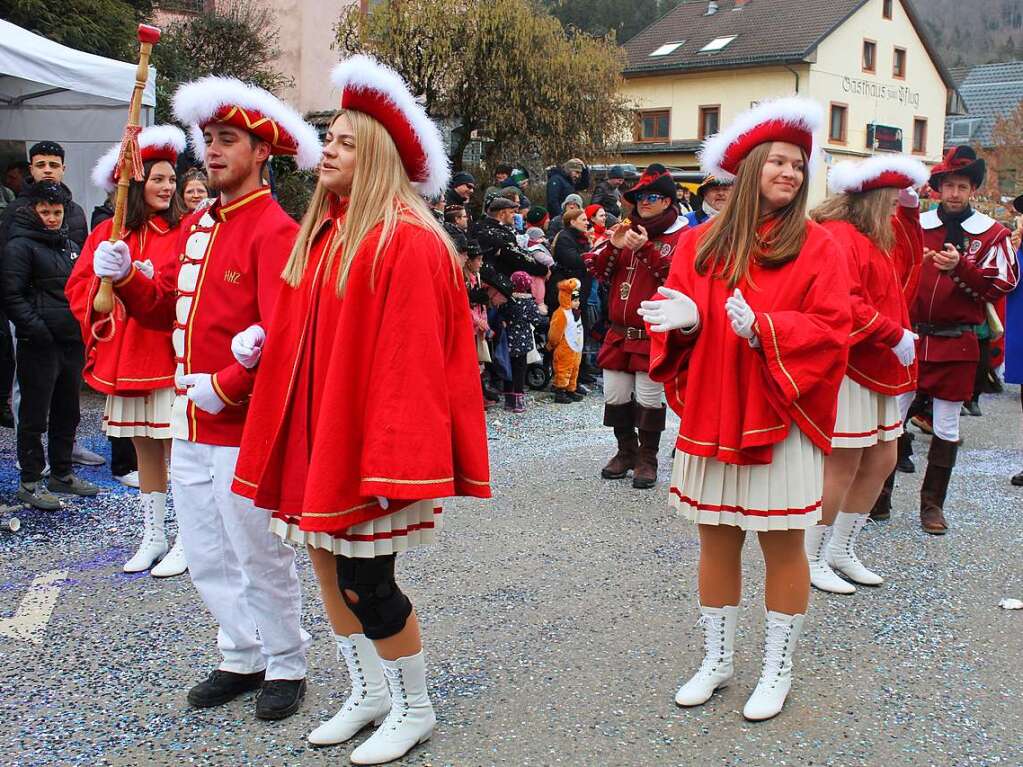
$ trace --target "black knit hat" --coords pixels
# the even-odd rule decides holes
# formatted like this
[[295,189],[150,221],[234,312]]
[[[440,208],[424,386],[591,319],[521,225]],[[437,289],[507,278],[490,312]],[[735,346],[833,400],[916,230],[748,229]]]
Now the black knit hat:
[[57,156],[63,161],[65,158],[65,151],[61,145],[52,141],[42,141],[33,145],[29,151],[30,160],[38,155]]
[[453,189],[464,184],[470,184],[475,185],[476,183],[475,179],[472,174],[464,171],[453,174],[449,186]]
[[70,194],[63,185],[50,180],[45,180],[31,184],[25,189],[23,193],[32,204],[46,202],[44,203],[59,204],[66,206],[71,200]]
[[674,201],[677,190],[676,185],[670,174],[663,165],[655,163],[648,166],[635,185],[623,195],[629,202],[636,204],[637,195],[645,193],[658,194]]
[[619,165],[614,165],[608,170],[607,177],[610,179],[619,178],[624,179],[625,175],[623,167]]

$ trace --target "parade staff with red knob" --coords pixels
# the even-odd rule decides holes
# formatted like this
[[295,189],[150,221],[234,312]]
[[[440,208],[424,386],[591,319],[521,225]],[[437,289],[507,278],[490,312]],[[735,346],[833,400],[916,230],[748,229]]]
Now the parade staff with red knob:
[[823,123],[820,106],[803,98],[792,97],[761,103],[704,144],[703,170],[719,178],[735,177],[734,190],[724,210],[707,224],[688,231],[679,242],[661,299],[642,302],[641,313],[652,332],[650,376],[665,384],[668,403],[682,418],[669,498],[676,509],[700,527],[699,593],[706,652],[699,671],[676,692],[677,705],[698,706],[733,678],[732,654],[741,590],[741,552],[747,531],[756,532],[765,558],[767,619],[764,661],[760,679],[742,714],[751,721],[772,718],[781,710],[791,685],[792,657],[803,629],[810,583],[802,533],[820,519],[824,456],[830,449],[839,387],[846,368],[850,318],[847,267],[835,241],[822,227],[806,219],[807,178],[814,153],[814,135]]
[[[396,73],[367,56],[354,56],[336,67],[332,81],[341,91],[340,109],[328,127],[318,183],[284,273],[287,285],[281,293],[262,357],[234,487],[261,508],[273,510],[273,530],[286,539],[307,546],[339,651],[350,673],[351,693],[339,712],[308,736],[313,745],[341,744],[375,722],[379,728],[350,755],[354,764],[380,764],[395,760],[432,735],[435,718],[426,683],[426,668],[416,613],[395,579],[395,554],[433,541],[441,516],[437,497],[490,495],[487,443],[472,321],[455,248],[422,199],[443,192],[450,172],[439,130]],[[260,349],[239,338],[238,354],[243,364],[254,364]]]
[[831,168],[828,181],[832,195],[810,214],[834,237],[848,261],[853,322],[848,369],[839,393],[837,418],[832,443],[833,451],[825,462],[822,523],[806,530],[806,546],[813,586],[832,593],[853,594],[856,587],[836,575],[836,570],[854,583],[878,587],[884,579],[864,566],[855,553],[855,541],[896,462],[896,441],[904,430],[897,396],[916,389],[916,335],[912,332],[903,285],[919,270],[924,251],[919,218],[919,198],[914,189],[924,185],[930,175],[921,161],[901,155],[880,155],[857,162],[842,162]]
[[[941,163],[931,169],[930,187],[940,195],[940,206],[921,215],[925,252],[916,297],[910,312],[919,341],[919,393],[933,397],[933,434],[920,495],[920,518],[923,531],[940,536],[948,530],[944,509],[948,487],[959,447],[959,421],[962,403],[972,398],[980,350],[975,328],[986,321],[986,303],[997,301],[1015,289],[1019,276],[1019,266],[1009,240],[1010,230],[970,206],[971,199],[985,179],[986,165],[968,145],[949,149]],[[903,395],[904,415],[908,412],[913,393]]]
[[230,491],[255,373],[235,360],[230,345],[241,330],[250,339],[260,338],[283,282],[280,277],[298,227],[277,204],[261,177],[271,154],[295,156],[298,166],[311,169],[319,161],[320,145],[315,129],[270,93],[230,78],[209,77],[181,86],[174,96],[175,117],[190,127],[192,144],[203,155],[211,186],[220,192],[216,203],[184,220],[177,267],[160,273],[156,281],[146,280],[132,264],[131,251],[124,241],[96,247],[93,269],[98,276],[110,278],[129,315],[152,327],[171,330],[178,388],[171,419],[173,441],[171,471],[181,538],[193,583],[219,624],[218,644],[224,660],[208,679],[190,689],[188,701],[199,708],[223,704],[247,690],[261,688],[255,707],[257,718],[279,719],[296,712],[305,690],[307,634],[300,627],[301,593],[292,550],[269,532],[269,515]]
[[[102,426],[108,436],[130,438],[138,458],[143,534],[139,547],[122,569],[128,573],[149,570],[156,577],[178,576],[188,568],[179,537],[169,552],[165,527],[168,484],[167,465],[171,443],[171,415],[174,398],[175,363],[170,328],[152,329],[126,314],[122,303],[115,301],[113,316],[95,313],[93,303],[101,283],[93,271],[93,255],[99,243],[111,240],[112,218],[93,228],[65,289],[72,310],[81,325],[85,349],[84,379],[93,389],[107,395]],[[138,136],[143,180],[130,182],[122,236],[143,279],[153,279],[165,270],[176,270],[180,237],[178,224],[187,209],[177,193],[175,163],[186,147],[185,134],[174,125],[160,125],[144,128]],[[119,143],[102,156],[92,171],[93,184],[109,194],[116,188],[116,168],[121,147]]]

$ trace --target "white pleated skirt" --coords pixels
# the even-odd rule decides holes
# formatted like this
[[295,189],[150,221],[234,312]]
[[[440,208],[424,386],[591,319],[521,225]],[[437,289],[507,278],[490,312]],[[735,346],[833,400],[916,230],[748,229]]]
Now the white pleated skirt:
[[820,520],[823,485],[823,453],[793,424],[787,438],[774,446],[772,463],[765,465],[734,465],[677,451],[674,463],[670,491],[670,503],[688,519],[699,524],[729,525],[756,532],[810,528]]
[[886,396],[870,390],[846,376],[842,382],[839,393],[837,416],[832,445],[836,448],[863,448],[897,439],[904,431],[897,397]]
[[164,388],[155,390],[144,396],[134,397],[125,397],[114,395],[107,395],[102,424],[103,431],[110,437],[146,437],[154,439],[171,439],[171,414],[175,397],[174,388]]
[[275,518],[271,519],[270,531],[283,539],[296,545],[311,546],[331,551],[334,555],[352,558],[370,558],[400,553],[435,543],[436,533],[442,526],[442,508],[435,500],[425,500],[413,504],[403,509],[371,521],[352,526],[339,534],[303,531],[298,525]]

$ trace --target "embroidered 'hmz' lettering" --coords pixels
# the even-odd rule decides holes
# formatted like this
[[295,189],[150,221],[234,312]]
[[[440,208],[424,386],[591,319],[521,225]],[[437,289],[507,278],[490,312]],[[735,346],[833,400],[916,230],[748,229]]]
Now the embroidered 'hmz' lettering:
[[224,274],[224,278],[227,283],[232,284],[239,284],[241,275],[240,272],[231,270],[226,270]]

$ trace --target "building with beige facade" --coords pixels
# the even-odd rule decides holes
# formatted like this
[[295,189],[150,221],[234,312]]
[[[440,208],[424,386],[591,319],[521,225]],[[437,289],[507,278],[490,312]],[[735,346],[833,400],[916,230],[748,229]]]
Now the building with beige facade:
[[[697,152],[702,141],[751,105],[766,98],[797,94],[817,100],[826,112],[826,126],[818,138],[826,164],[885,151],[911,153],[932,164],[941,158],[946,115],[964,111],[953,80],[924,33],[921,19],[910,4],[895,0],[687,0],[626,43],[625,93],[637,106],[634,132],[622,147],[623,161],[642,166],[654,161],[686,169],[698,169]],[[816,174],[810,196],[817,201],[825,195],[825,174]]]
[[[280,27],[278,69],[292,80],[292,85],[279,94],[304,114],[332,111],[337,108],[337,94],[333,92],[329,78],[331,69],[340,58],[334,46],[335,36],[334,28],[345,9],[361,0],[254,0],[257,4],[272,10]],[[213,11],[217,6],[217,0],[162,0],[154,4],[157,24],[166,24],[184,16]],[[360,1],[364,9],[371,4],[366,0]]]

